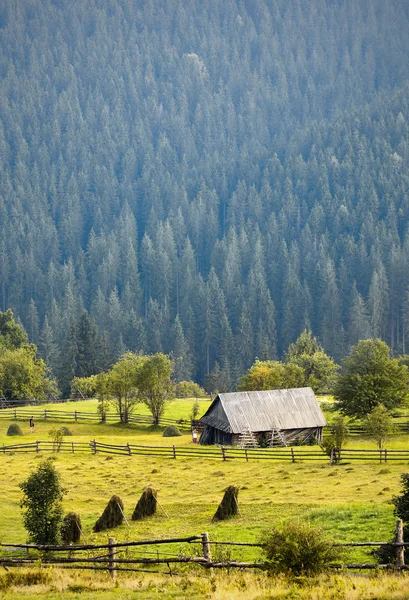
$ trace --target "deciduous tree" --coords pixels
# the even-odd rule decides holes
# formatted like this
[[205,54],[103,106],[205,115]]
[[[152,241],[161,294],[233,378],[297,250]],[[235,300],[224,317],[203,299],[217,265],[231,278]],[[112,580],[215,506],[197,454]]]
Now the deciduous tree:
[[352,349],[349,355],[343,362],[342,369],[334,387],[334,396],[341,411],[345,414],[352,417],[364,417],[380,404],[384,405],[388,410],[400,405],[407,396],[409,391],[408,384],[408,368],[396,359],[391,358],[389,346],[379,339],[375,340],[370,339],[360,341]]
[[18,486],[23,490],[24,496],[21,502],[21,507],[26,510],[23,517],[24,525],[28,532],[30,541],[36,544],[55,544],[59,542],[59,532],[60,526],[63,516],[62,501],[65,491],[62,487],[61,482],[60,475],[51,460],[44,460],[37,468],[27,479]]

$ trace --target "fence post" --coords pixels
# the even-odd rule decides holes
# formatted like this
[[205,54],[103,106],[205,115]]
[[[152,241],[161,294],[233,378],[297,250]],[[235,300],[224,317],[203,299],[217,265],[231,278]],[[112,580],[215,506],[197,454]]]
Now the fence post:
[[14,409],[14,419],[17,419],[17,411],[18,410]]
[[36,453],[39,453],[39,441],[36,441]]
[[174,444],[173,447],[173,458],[176,459],[176,448]]
[[226,461],[225,449],[224,446],[221,446],[221,449],[223,461]]
[[[400,569],[405,566],[404,554],[405,550],[404,545],[396,546],[396,566]],[[402,519],[398,519],[396,523],[395,542],[397,544],[404,544],[403,529],[403,523]]]
[[333,463],[334,453],[334,448],[331,448],[330,459],[330,465],[334,464]]
[[115,538],[111,537],[109,537],[109,542],[108,540],[109,545],[108,552],[109,567],[109,572],[112,579],[114,582],[116,579],[116,571],[115,552],[115,548],[111,547],[117,542],[115,542]]
[[382,450],[379,451],[380,457],[380,463],[382,463]]
[[248,451],[246,447],[245,449],[245,453],[246,461],[247,463],[249,459],[248,458]]
[[77,422],[77,410],[76,412],[75,410],[74,415],[75,422]]
[[97,452],[97,444],[95,439],[94,438],[92,445],[93,443],[93,451],[95,455]]
[[384,462],[387,463],[387,449],[385,449],[384,452]]
[[291,446],[291,448],[292,462],[295,463],[295,455],[294,450]]
[[206,561],[211,562],[211,553],[209,541],[209,536],[207,532],[205,532],[201,534],[202,540],[203,556]]
[[73,441],[72,443],[72,453],[76,452],[75,451],[75,446]]
[[127,444],[128,454],[131,455],[131,450],[129,442]]
[[47,411],[45,408],[44,413],[44,420],[48,419],[47,418]]

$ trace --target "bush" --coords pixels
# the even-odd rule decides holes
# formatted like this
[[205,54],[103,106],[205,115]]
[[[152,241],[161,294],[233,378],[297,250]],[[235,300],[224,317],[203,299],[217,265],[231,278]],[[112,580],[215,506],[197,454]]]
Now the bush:
[[52,581],[52,576],[51,569],[46,569],[38,568],[36,569],[24,570],[18,569],[4,573],[0,579],[0,590],[6,590],[15,586],[21,587],[26,586],[43,585]]
[[62,436],[72,436],[72,432],[71,431],[68,427],[64,426],[60,428],[59,431]]
[[164,437],[177,437],[182,435],[177,426],[175,425],[169,425],[164,429],[163,436]]
[[65,490],[62,488],[59,474],[50,460],[47,460],[42,462],[34,472],[30,474],[27,480],[19,485],[24,494],[21,505],[25,512],[23,517],[24,525],[29,534],[29,540],[36,544],[56,544],[59,540],[60,526],[63,514],[61,503]]
[[192,381],[183,381],[176,384],[175,389],[175,397],[180,398],[185,398],[204,397],[207,395],[204,389],[196,383]]
[[[409,542],[409,529],[408,525],[409,521],[409,474],[404,472],[401,476],[402,487],[400,496],[393,496],[392,503],[394,506],[394,515],[403,520],[404,526],[403,530],[405,542]],[[396,559],[396,549],[392,546],[384,546],[374,550],[372,554],[376,557],[379,563],[386,564],[394,563]]]
[[7,434],[9,436],[23,435],[23,433],[19,424],[15,423],[13,423],[8,427]]
[[60,450],[64,435],[62,431],[63,428],[59,429],[53,428],[48,433],[52,441],[53,445],[53,450],[54,452],[58,452]]
[[269,571],[273,573],[291,573],[295,575],[314,575],[325,571],[333,561],[340,560],[340,550],[324,537],[323,532],[319,529],[311,527],[308,523],[298,522],[293,522],[265,533],[262,539],[263,551]]
[[73,512],[70,512],[64,517],[61,528],[61,539],[64,544],[75,544],[79,542],[81,537],[81,520],[79,515]]

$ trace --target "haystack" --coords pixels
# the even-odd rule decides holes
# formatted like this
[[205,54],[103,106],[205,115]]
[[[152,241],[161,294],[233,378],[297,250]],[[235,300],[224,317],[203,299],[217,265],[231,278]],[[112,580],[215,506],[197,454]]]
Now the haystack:
[[134,521],[143,519],[156,513],[157,503],[157,491],[150,487],[144,488],[144,490],[138,502],[132,515],[132,520]]
[[214,516],[213,517],[212,521],[225,520],[235,515],[239,512],[238,505],[238,498],[239,488],[235,486],[229,486],[225,491],[224,496]]
[[73,512],[69,512],[64,518],[61,527],[61,539],[64,544],[77,544],[80,540],[82,528],[81,527],[81,522],[80,515]]
[[101,516],[97,521],[93,529],[94,532],[98,532],[115,527],[121,525],[124,519],[124,513],[123,515],[124,506],[123,502],[119,496],[114,495],[110,500]]

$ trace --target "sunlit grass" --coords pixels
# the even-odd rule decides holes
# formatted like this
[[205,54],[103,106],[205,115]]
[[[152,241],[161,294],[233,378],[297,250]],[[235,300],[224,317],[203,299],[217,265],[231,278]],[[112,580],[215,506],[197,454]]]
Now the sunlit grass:
[[[409,470],[405,463],[352,463],[329,467],[326,457],[322,462],[273,462],[253,459],[249,461],[193,458],[176,460],[145,456],[127,456],[59,453],[53,455],[67,493],[64,499],[64,510],[80,512],[86,542],[106,541],[109,534],[119,540],[150,539],[198,534],[208,530],[211,540],[257,541],[265,529],[292,519],[306,519],[325,530],[332,539],[339,541],[385,541],[392,538],[395,522],[391,500],[400,491],[400,475]],[[196,597],[219,598],[348,598],[369,598],[372,591],[380,599],[386,588],[382,580],[368,580],[368,589],[357,596],[349,578],[332,578],[329,584],[349,595],[327,595],[322,582],[311,582],[311,596],[306,595],[305,588],[289,582],[253,577],[255,591],[243,590],[217,576],[216,590],[208,590],[208,580],[189,574],[193,582],[190,590]],[[47,454],[7,454],[0,454],[0,541],[5,542],[24,542],[28,538],[23,526],[20,505],[21,493],[19,485]],[[162,438],[163,429],[137,425],[70,423],[65,423],[74,434],[65,440],[87,441],[95,439],[112,443],[133,443],[147,445],[178,445],[193,446],[190,433],[185,431],[181,437]],[[100,582],[98,590],[94,589],[87,574],[79,576],[64,574],[53,579],[54,593],[45,584],[39,593],[46,598],[77,598],[74,586],[82,586],[81,599],[116,598],[110,580],[99,575],[91,580]],[[123,499],[128,522],[110,532],[94,534],[91,528],[114,492]],[[212,523],[212,518],[225,488],[231,484],[238,485],[240,514],[234,519],[221,523]],[[0,445],[49,438],[48,432],[59,423],[37,420],[35,433],[30,435],[28,422],[20,422],[25,435],[16,437],[7,437],[8,421],[0,420]],[[131,522],[130,517],[144,487],[150,485],[158,490],[159,507],[156,516],[141,522]],[[172,418],[187,418],[194,402],[190,399],[176,401],[170,404]],[[172,582],[151,576],[167,598],[184,598]],[[237,559],[250,560],[259,558],[259,549],[235,549],[233,556]],[[350,553],[351,560],[368,562],[374,560],[364,548]],[[139,598],[152,598],[152,588],[142,575]],[[72,402],[76,410],[96,411],[96,401]],[[408,447],[408,436],[393,437],[387,446],[399,448]],[[129,580],[124,578],[118,598],[133,598]],[[353,438],[348,447],[376,448],[369,440]],[[403,578],[398,584],[396,598],[403,598],[407,587]],[[195,547],[180,544],[176,551],[191,554]],[[71,410],[71,405],[59,405],[54,408]],[[204,412],[209,401],[200,401]],[[25,589],[24,598],[35,596]],[[53,595],[60,585],[61,596]],[[174,552],[176,548],[169,546],[167,550]]]

